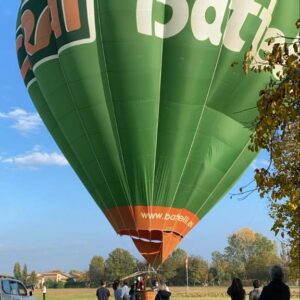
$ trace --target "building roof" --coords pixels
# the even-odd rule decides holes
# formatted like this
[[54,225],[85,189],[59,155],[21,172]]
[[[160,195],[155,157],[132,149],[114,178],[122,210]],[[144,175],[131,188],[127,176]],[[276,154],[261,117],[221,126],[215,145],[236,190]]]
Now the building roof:
[[68,278],[72,278],[73,277],[69,274],[65,272],[58,270],[52,270],[54,271],[50,271],[39,273],[36,275],[39,277],[51,276],[55,276],[59,275],[64,276]]

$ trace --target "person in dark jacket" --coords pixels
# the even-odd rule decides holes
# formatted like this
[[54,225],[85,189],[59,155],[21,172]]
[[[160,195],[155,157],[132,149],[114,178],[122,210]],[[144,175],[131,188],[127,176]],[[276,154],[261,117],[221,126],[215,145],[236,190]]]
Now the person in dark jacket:
[[129,300],[136,300],[136,293],[137,295],[136,290],[136,285],[134,284],[132,284],[129,291]]
[[260,296],[259,300],[290,300],[290,290],[288,286],[283,282],[284,275],[283,271],[281,267],[277,265],[276,265],[271,268],[270,273],[271,277],[271,281],[268,285],[264,287]]
[[96,295],[98,299],[99,300],[108,300],[110,296],[110,292],[109,291],[106,287],[106,283],[105,281],[101,281],[101,287],[97,289],[96,294]]
[[168,289],[166,285],[167,284],[162,284],[158,291],[156,295],[155,300],[169,300],[171,295],[171,293]]
[[227,293],[231,298],[233,300],[245,300],[246,293],[244,289],[241,281],[239,278],[233,278],[231,286],[228,288]]

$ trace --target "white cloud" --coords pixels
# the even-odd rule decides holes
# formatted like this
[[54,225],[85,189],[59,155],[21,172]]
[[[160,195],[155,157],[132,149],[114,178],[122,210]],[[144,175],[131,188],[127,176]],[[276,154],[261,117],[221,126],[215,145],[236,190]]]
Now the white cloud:
[[40,152],[42,150],[42,146],[40,145],[34,145],[32,152]]
[[42,121],[38,114],[36,112],[34,113],[28,112],[20,108],[14,108],[14,109],[7,113],[0,112],[0,119],[5,119],[11,121],[12,123],[11,127],[17,130],[21,133],[24,134],[31,133],[37,130],[38,127],[42,125]]
[[[0,157],[0,162],[3,163],[13,165],[22,168],[37,169],[43,166],[67,166],[68,162],[63,155],[56,152],[48,153],[34,150],[32,152],[19,155],[10,157]],[[35,146],[36,150],[37,146]]]
[[255,159],[251,165],[251,167],[253,170],[261,168],[266,168],[264,169],[268,168],[268,167],[270,163],[271,162],[267,159],[256,159],[256,161]]

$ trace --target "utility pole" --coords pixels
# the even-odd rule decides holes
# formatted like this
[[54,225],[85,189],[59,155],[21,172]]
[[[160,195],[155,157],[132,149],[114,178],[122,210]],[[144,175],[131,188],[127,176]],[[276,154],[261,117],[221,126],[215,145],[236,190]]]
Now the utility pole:
[[188,279],[189,281],[188,266],[188,255],[185,260],[186,275],[186,293],[187,295],[189,290],[189,286]]

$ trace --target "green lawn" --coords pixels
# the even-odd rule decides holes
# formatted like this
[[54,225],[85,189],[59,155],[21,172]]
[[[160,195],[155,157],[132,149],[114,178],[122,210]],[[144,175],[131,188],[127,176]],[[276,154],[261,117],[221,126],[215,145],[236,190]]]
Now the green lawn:
[[[194,287],[190,288],[188,294],[186,294],[186,289],[182,287],[171,287],[172,297],[173,300],[218,300],[222,299],[224,300],[229,298],[226,294],[227,287]],[[46,300],[93,300],[91,299],[97,300],[95,295],[96,289],[48,289],[47,294]],[[299,300],[299,288],[291,288],[293,297],[292,300]],[[42,300],[41,292],[37,290],[34,294],[37,300]],[[247,294],[250,290],[250,288],[246,288]],[[246,299],[248,300],[248,295]]]

